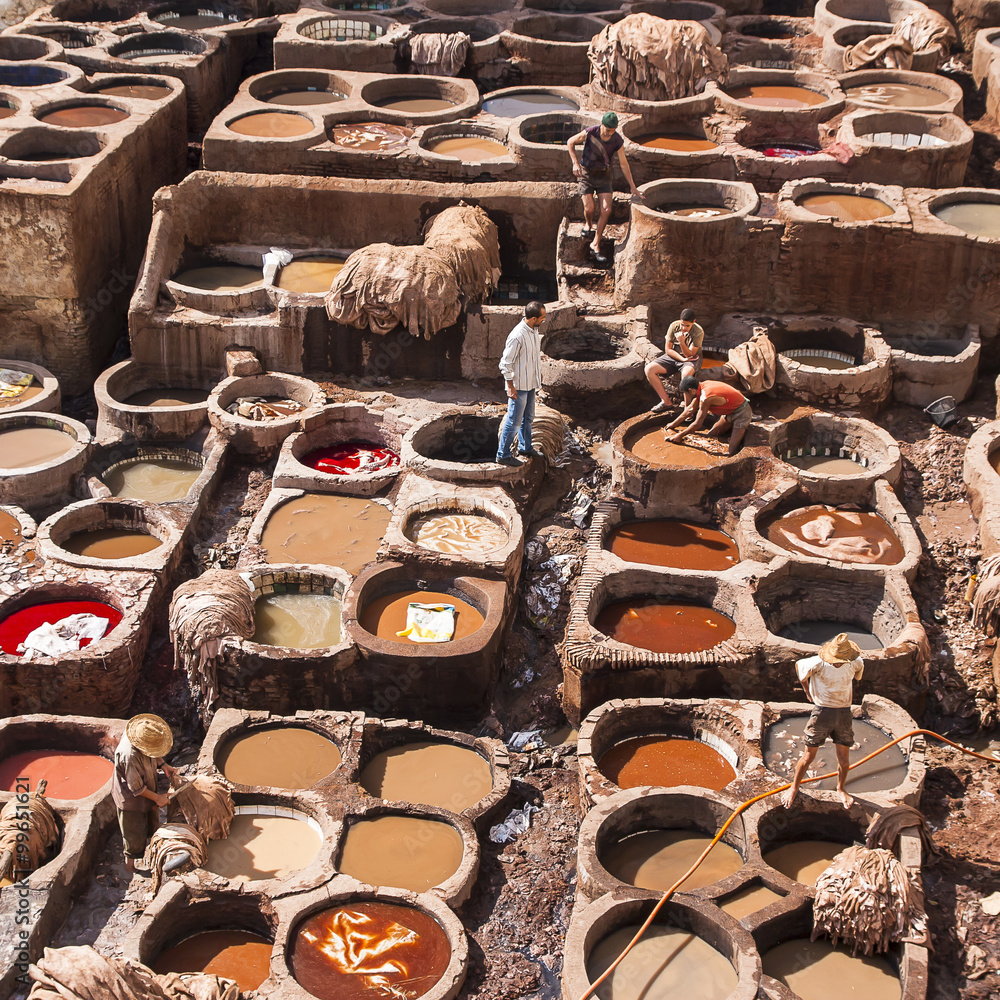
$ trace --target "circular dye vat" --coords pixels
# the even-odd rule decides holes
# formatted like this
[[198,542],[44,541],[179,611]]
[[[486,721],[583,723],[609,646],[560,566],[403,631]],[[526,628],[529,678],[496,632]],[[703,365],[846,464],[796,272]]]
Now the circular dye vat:
[[22,539],[22,531],[20,523],[18,519],[5,511],[0,510],[0,542],[19,543]]
[[144,554],[161,546],[161,541],[148,533],[111,528],[76,532],[58,545],[63,549],[80,556],[110,560],[124,559]]
[[346,256],[320,255],[299,257],[283,266],[278,276],[277,286],[283,290],[300,293],[324,294],[329,291],[335,278],[343,268],[347,260]]
[[612,782],[624,789],[648,785],[666,787],[689,785],[721,790],[736,777],[735,769],[720,752],[700,740],[659,735],[628,738],[617,744],[603,754],[598,763],[599,770]]
[[[711,842],[712,837],[690,830],[649,830],[632,835],[600,852],[602,866],[614,877],[628,884],[641,888],[662,891],[668,890],[685,874]],[[696,871],[683,885],[684,892],[713,884],[739,871],[744,862],[736,849],[721,841],[708,855]]]
[[160,16],[153,18],[168,27],[189,30],[195,30],[218,27],[218,26],[236,23],[223,14],[215,14],[207,12],[191,13],[174,16]]
[[752,884],[725,898],[720,908],[736,919],[740,920],[784,898],[784,897],[761,884]]
[[749,148],[762,153],[768,158],[793,159],[803,156],[813,155],[822,151],[820,147],[803,143],[777,143],[768,141],[749,145]]
[[726,216],[733,214],[731,210],[722,206],[704,204],[700,205],[667,204],[655,207],[654,211],[663,214],[696,219],[705,219]]
[[340,764],[342,756],[338,746],[324,735],[304,727],[291,725],[261,729],[239,736],[227,742],[220,753],[218,768],[230,782],[248,786],[262,786],[295,789],[309,788],[333,772]]
[[790,878],[804,885],[814,885],[817,878],[848,845],[843,843],[824,840],[804,840],[781,845],[763,854],[763,859],[766,864]]
[[371,472],[378,471],[400,465],[399,455],[392,449],[366,442],[350,441],[312,450],[302,460],[302,464],[316,471],[334,475],[348,476],[360,472]]
[[727,569],[739,561],[739,553],[735,542],[726,534],[710,526],[674,519],[645,520],[622,523],[611,531],[605,546],[611,553],[628,562],[716,572]]
[[1000,238],[1000,203],[970,202],[955,202],[934,208],[932,213],[943,222],[974,236],[995,239]]
[[910,84],[898,83],[882,83],[845,88],[845,96],[850,100],[862,101],[868,104],[875,104],[888,107],[915,108],[935,106],[946,100],[945,95],[933,89]]
[[275,878],[283,878],[307,867],[315,857],[323,843],[320,828],[303,814],[295,814],[293,810],[283,810],[287,815],[267,815],[254,812],[257,807],[239,807],[226,839],[209,841],[205,869],[234,881],[254,881]]
[[791,349],[780,352],[783,357],[805,366],[827,370],[844,370],[858,366],[858,362],[853,356],[841,352],[825,351],[817,351],[813,349]]
[[683,133],[651,133],[640,136],[632,141],[645,148],[687,153],[705,151],[718,148],[718,143],[704,137]]
[[[776,774],[791,777],[804,747],[804,733],[809,716],[786,717],[768,727],[764,740],[764,764]],[[907,762],[903,751],[896,745],[882,752],[878,757],[850,771],[847,780],[848,789],[857,793],[883,791],[895,788],[903,782],[907,775]],[[890,736],[876,726],[855,718],[853,725],[855,743],[850,752],[851,763],[860,760],[891,742]],[[819,751],[809,773],[822,774],[836,771],[838,766],[834,746],[828,741]],[[837,785],[835,777],[809,784],[806,788],[834,790]]]
[[465,162],[478,163],[498,159],[508,155],[508,150],[505,144],[496,140],[483,136],[459,136],[440,139],[433,142],[428,147],[430,151],[441,155],[456,158]]
[[43,749],[17,753],[0,761],[0,790],[12,792],[23,791],[26,780],[29,792],[36,790],[40,781],[47,780],[46,797],[54,799],[76,800],[89,797],[103,787],[111,778],[114,767],[113,762],[102,756],[85,752],[49,749]]
[[[24,388],[18,395],[14,396],[0,398],[0,409],[22,404],[41,395],[44,390],[42,386],[33,384]],[[4,117],[1,113],[0,117]]]
[[264,103],[288,106],[307,106],[322,105],[339,102],[346,99],[346,95],[336,91],[314,88],[304,88],[302,89],[290,89],[272,94],[263,99]]
[[813,620],[804,620],[786,625],[777,635],[802,643],[820,646],[842,632],[862,650],[875,650],[883,648],[881,641],[873,633],[859,629],[856,625],[840,622]]
[[[55,624],[73,615],[89,614],[108,621],[102,637],[107,636],[122,620],[122,613],[110,605],[102,602],[86,600],[64,600],[31,605],[17,610],[0,622],[0,649],[12,656],[19,656],[18,647],[28,635],[43,624]],[[91,645],[92,640],[83,638],[80,643],[81,649]]]
[[600,610],[594,622],[594,627],[611,638],[626,645],[668,654],[690,653],[709,649],[732,637],[736,632],[735,622],[710,607],[683,602],[669,602],[653,596],[639,596],[628,600],[610,603]]
[[666,441],[664,428],[659,426],[638,435],[634,440],[626,441],[626,448],[640,460],[659,466],[676,466],[690,468],[706,468],[716,464],[726,457],[723,453],[715,453],[712,448],[721,446],[712,439],[701,437],[690,443],[675,443]]
[[54,461],[69,452],[76,443],[76,438],[61,430],[51,427],[34,425],[13,428],[9,430],[0,430],[0,467],[7,469],[19,469],[35,467]]
[[162,458],[136,459],[119,465],[103,474],[104,483],[115,497],[160,503],[183,500],[201,473],[201,469],[177,459]]
[[169,87],[163,85],[145,84],[117,84],[108,86],[95,88],[92,93],[107,96],[113,96],[137,99],[154,100],[162,100],[173,92]]
[[262,284],[263,278],[262,268],[231,264],[200,267],[184,270],[169,279],[176,283],[201,290],[222,292],[239,291]]
[[415,908],[375,901],[360,901],[339,905],[320,912],[302,922],[295,931],[289,955],[289,969],[300,986],[319,1000],[369,1000],[374,995],[405,996],[414,1000],[434,988],[447,969],[451,958],[451,947],[443,929],[432,916]]
[[[725,1000],[736,988],[739,979],[732,965],[723,955],[701,938],[680,929],[653,924],[610,976],[593,993],[600,1000]],[[591,982],[596,981],[622,953],[639,930],[640,924],[620,928],[600,941],[590,953],[587,963],[587,975]]]
[[378,502],[354,497],[307,493],[280,506],[269,517],[261,537],[261,545],[266,550],[268,560],[275,563],[320,564],[338,566],[355,576],[367,564],[374,561],[391,516],[389,509]]
[[870,221],[892,215],[895,209],[878,198],[827,192],[818,194],[807,195],[797,201],[798,205],[817,215],[831,218],[844,222],[857,222]]
[[445,604],[455,606],[454,633],[451,641],[462,639],[474,634],[481,628],[485,620],[483,615],[469,603],[453,595],[441,592],[412,589],[391,593],[376,599],[366,606],[359,616],[359,624],[372,635],[397,643],[423,645],[414,642],[410,637],[397,635],[407,628],[407,611],[409,603],[432,604]]
[[504,118],[516,118],[525,115],[579,110],[579,104],[570,98],[553,93],[539,90],[488,98],[483,101],[482,109],[485,113]]
[[484,515],[431,513],[417,518],[407,527],[406,536],[422,547],[449,554],[484,555],[497,551],[507,543],[508,535],[506,530]]
[[773,521],[766,529],[766,538],[780,547],[798,554],[860,564],[894,565],[902,560],[905,553],[899,540],[887,522],[875,512],[842,511],[822,504],[790,512]]
[[837,476],[851,476],[858,475],[866,471],[864,466],[850,458],[833,455],[804,455],[798,456],[785,456],[784,461],[797,468],[821,474]]
[[227,125],[229,130],[239,134],[256,137],[279,138],[295,137],[307,134],[315,128],[312,121],[303,115],[287,112],[255,112],[239,118]]
[[461,834],[448,823],[408,816],[391,815],[351,822],[346,834],[337,866],[339,871],[368,885],[394,887],[421,893],[445,882],[459,870],[464,852],[464,844]]
[[802,87],[764,84],[739,87],[726,91],[729,97],[755,107],[797,109],[819,105],[831,99],[827,95]]
[[170,388],[155,388],[138,391],[123,401],[128,405],[155,408],[169,408],[204,403],[207,399],[209,394],[208,390],[198,389]]
[[67,128],[89,128],[109,125],[123,121],[130,116],[127,112],[114,107],[91,105],[78,105],[56,109],[39,116],[39,121],[51,125],[55,125]]
[[402,126],[375,122],[368,122],[355,125],[338,126],[331,130],[334,144],[348,148],[364,151],[397,151],[406,147],[408,141],[413,134],[413,130]]
[[273,942],[256,934],[241,930],[213,930],[194,934],[162,952],[150,966],[157,974],[180,973],[204,973],[236,981],[241,992],[256,990],[269,976]]
[[339,599],[331,595],[319,593],[288,592],[260,596],[255,603],[253,641],[259,644],[297,649],[319,649],[337,645],[341,640],[341,618],[342,606]]
[[388,110],[422,114],[447,110],[456,106],[456,102],[439,98],[419,98],[391,96],[376,102],[375,106]]
[[900,1000],[902,993],[901,983],[891,964],[883,958],[872,956],[853,956],[844,947],[836,947],[826,940],[811,941],[805,937],[784,942],[761,956],[763,973],[786,985],[801,1000],[829,1000],[833,998],[858,997],[867,1000]]
[[448,743],[413,742],[378,753],[362,771],[359,783],[373,796],[389,801],[401,801],[439,807],[458,813],[472,807],[493,790],[493,780],[489,762],[472,749]]

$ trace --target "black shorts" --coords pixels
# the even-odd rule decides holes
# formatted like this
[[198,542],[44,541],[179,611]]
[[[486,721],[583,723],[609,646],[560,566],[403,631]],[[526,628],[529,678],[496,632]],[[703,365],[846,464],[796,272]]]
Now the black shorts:
[[696,373],[702,366],[702,356],[700,352],[694,358],[688,359],[682,362],[668,355],[663,355],[654,359],[653,363],[662,367],[666,370],[667,376],[681,372],[684,367],[688,365],[692,365]]
[[610,170],[600,173],[583,169],[579,182],[579,193],[584,196],[606,193],[611,194],[613,190],[612,174]]

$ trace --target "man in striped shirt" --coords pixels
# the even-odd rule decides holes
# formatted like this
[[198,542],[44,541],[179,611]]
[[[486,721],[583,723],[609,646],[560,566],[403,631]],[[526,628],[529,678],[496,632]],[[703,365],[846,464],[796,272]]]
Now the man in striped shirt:
[[545,319],[546,311],[543,302],[533,301],[526,305],[523,319],[508,335],[499,368],[505,380],[508,408],[500,429],[496,461],[501,465],[520,466],[520,461],[511,454],[514,438],[517,433],[520,454],[529,457],[536,457],[540,454],[533,449],[531,434],[534,415],[536,390],[541,387],[540,344],[539,328]]

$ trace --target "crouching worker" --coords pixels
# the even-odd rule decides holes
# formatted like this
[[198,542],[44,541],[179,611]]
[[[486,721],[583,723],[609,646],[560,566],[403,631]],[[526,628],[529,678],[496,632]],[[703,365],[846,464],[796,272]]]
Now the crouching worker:
[[144,856],[148,841],[159,825],[159,808],[167,804],[168,796],[156,791],[158,767],[169,779],[176,771],[161,759],[173,748],[173,738],[168,724],[161,717],[151,714],[141,714],[130,719],[126,725],[125,732],[115,751],[112,792],[124,845],[125,867],[129,873],[135,872],[135,861]]
[[749,401],[738,389],[723,382],[708,380],[701,382],[695,376],[687,376],[681,379],[680,388],[684,394],[685,406],[680,415],[665,427],[668,431],[694,417],[693,423],[679,431],[667,435],[667,441],[678,442],[689,434],[700,430],[709,415],[720,417],[709,432],[708,436],[721,437],[727,430],[731,430],[728,453],[733,456],[740,450],[746,430],[752,419],[752,411]]

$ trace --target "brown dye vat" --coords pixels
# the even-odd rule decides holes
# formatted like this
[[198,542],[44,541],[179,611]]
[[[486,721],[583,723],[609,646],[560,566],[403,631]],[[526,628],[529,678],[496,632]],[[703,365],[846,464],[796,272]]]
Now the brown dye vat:
[[403,149],[413,134],[413,130],[402,126],[374,122],[362,123],[363,124],[337,126],[332,131],[333,142],[337,145],[363,151],[393,151]]
[[14,108],[8,105],[0,105],[0,119],[13,116],[16,113]]
[[[701,938],[676,928],[653,924],[610,976],[594,993],[601,1000],[724,1000],[736,989],[738,978],[732,965],[723,955]],[[640,929],[637,924],[620,928],[601,940],[590,953],[587,963],[587,975],[591,982],[596,981],[622,953]]]
[[329,594],[288,592],[262,596],[255,601],[253,641],[259,644],[297,649],[314,649],[335,646],[341,641],[341,619],[342,607],[339,599]]
[[202,973],[214,975],[235,981],[242,993],[257,989],[269,976],[273,942],[250,932],[239,930],[213,930],[196,934],[165,950],[150,966],[157,974],[178,973]]
[[5,542],[16,543],[21,541],[22,537],[20,521],[12,515],[4,511],[0,510],[0,543]]
[[227,839],[209,841],[205,869],[235,881],[253,881],[274,878],[281,878],[301,870],[310,864],[320,849],[322,842],[321,836],[311,824],[299,819],[283,816],[240,814],[234,817]]
[[[0,397],[0,409],[21,404],[37,397],[44,391],[42,386],[34,385],[30,385],[17,395],[9,397]],[[0,117],[5,117],[1,113]]]
[[716,750],[700,740],[655,735],[626,739],[603,754],[597,765],[605,776],[621,788],[629,788],[647,785],[666,787],[689,785],[721,790],[737,776],[733,766]]
[[936,106],[946,99],[943,94],[933,89],[910,84],[898,83],[884,83],[858,86],[845,89],[845,94],[847,98],[888,107],[913,108]]
[[262,786],[295,789],[309,788],[333,772],[340,764],[342,756],[338,747],[326,736],[304,727],[294,726],[281,726],[263,729],[239,736],[225,745],[220,756],[219,769],[230,782],[250,786]]
[[390,519],[390,511],[382,504],[360,498],[308,493],[279,506],[269,517],[261,537],[261,544],[271,562],[314,563],[339,566],[354,576],[366,565],[374,560]]
[[707,571],[723,571],[739,561],[739,554],[735,543],[729,536],[714,528],[681,520],[663,519],[622,523],[613,530],[605,547],[618,557],[629,562]]
[[343,268],[347,258],[327,255],[316,255],[298,258],[282,267],[278,277],[278,288],[297,293],[325,293],[329,291],[335,278]]
[[728,351],[722,352],[707,350],[702,350],[702,356],[703,362],[706,367],[725,364],[728,362]]
[[437,98],[412,98],[390,97],[376,102],[376,106],[389,110],[416,113],[428,113],[446,110],[456,106],[454,101]]
[[208,394],[207,390],[197,389],[171,388],[157,388],[142,390],[133,394],[124,401],[126,405],[162,408],[184,406],[203,403],[207,400]]
[[162,541],[147,533],[117,529],[100,529],[96,530],[77,532],[59,544],[64,550],[82,556],[111,560],[124,559],[144,554],[160,547]]
[[728,897],[721,907],[724,911],[739,921],[771,904],[784,898],[779,894],[762,885],[757,886],[751,885]]
[[319,1000],[371,1000],[376,996],[404,996],[414,1000],[431,990],[445,973],[451,958],[451,948],[444,930],[431,915],[415,908],[375,901],[358,901],[333,907],[308,918],[296,929],[289,956],[289,968],[299,985]]
[[829,192],[818,194],[806,195],[796,203],[816,215],[829,217],[845,222],[869,221],[892,215],[894,211],[892,207],[877,198]]
[[790,456],[785,459],[787,463],[804,470],[830,475],[857,475],[866,471],[865,467],[851,459],[834,456],[810,455]]
[[75,438],[60,430],[42,426],[28,426],[5,430],[0,430],[0,468],[13,469],[39,466],[55,460],[67,453],[76,442]]
[[933,214],[947,224],[962,230],[971,235],[993,239],[1000,239],[1000,203],[978,202],[955,202],[934,209]]
[[40,116],[39,120],[46,124],[70,128],[87,128],[103,126],[120,122],[129,117],[128,113],[117,108],[101,106],[76,106],[57,109]]
[[[805,746],[804,733],[808,716],[794,716],[783,719],[767,728],[764,741],[764,760],[767,767],[777,774],[790,777]],[[895,789],[907,778],[907,762],[903,751],[896,745],[880,753],[878,757],[849,771],[847,782],[848,789],[857,794]],[[851,763],[858,761],[888,744],[892,740],[883,730],[862,720],[854,719],[853,726],[855,742],[850,751]],[[809,772],[810,776],[837,771],[836,751],[828,741],[819,751]],[[836,778],[829,778],[809,785],[811,789],[836,789]]]
[[729,96],[752,106],[766,108],[788,108],[795,109],[818,105],[830,100],[826,95],[803,87],[774,85],[754,85],[739,87],[727,91]]
[[46,796],[51,799],[75,800],[89,797],[105,785],[111,777],[113,770],[113,761],[99,755],[83,752],[60,750],[33,750],[15,754],[0,761],[0,789],[7,791],[24,791],[24,781],[19,787],[19,779],[26,779],[27,791],[34,791],[42,779],[47,781]]
[[108,96],[153,100],[162,100],[173,92],[169,87],[158,85],[137,84],[133,85],[114,85],[95,89],[92,93]]
[[842,1000],[849,997],[857,997],[866,1000],[900,1000],[902,993],[901,983],[891,964],[884,959],[873,956],[853,956],[845,948],[833,946],[829,941],[800,938],[784,942],[761,956],[764,974],[780,981],[802,1000]]
[[413,589],[388,594],[373,601],[360,613],[359,622],[363,628],[371,634],[396,643],[412,644],[412,639],[396,634],[405,630],[408,604],[412,602],[427,604],[450,604],[455,606],[455,629],[452,641],[473,635],[484,623],[484,617],[479,611],[462,599],[442,592],[417,590]]
[[[711,842],[712,837],[686,830],[651,830],[632,835],[601,852],[600,860],[604,868],[617,879],[638,888],[665,891],[675,884],[689,869]],[[727,844],[720,842],[711,852],[691,877],[684,882],[684,892],[713,884],[739,871],[744,863],[738,852]]]
[[201,473],[200,469],[177,460],[162,458],[149,459],[139,459],[123,464],[104,474],[103,480],[114,497],[161,503],[184,499]]
[[634,141],[645,148],[665,150],[679,152],[694,152],[705,151],[718,148],[718,143],[703,137],[681,133],[651,133],[637,137]]
[[783,358],[808,367],[830,370],[844,370],[856,367],[858,363],[853,359],[842,358],[819,354],[798,353],[794,355],[787,355],[781,352]]
[[771,523],[766,530],[767,538],[775,544],[789,551],[804,555],[862,564],[894,565],[902,560],[905,554],[901,543],[886,521],[875,512],[839,511],[831,507],[819,505],[797,510],[784,515]]
[[733,213],[730,209],[715,205],[698,205],[669,204],[660,206],[655,209],[659,213],[691,218],[712,218],[726,216]]
[[313,124],[306,116],[293,113],[275,112],[257,112],[242,117],[226,125],[229,130],[239,134],[259,137],[282,138],[305,135],[313,130]]
[[414,817],[390,815],[358,821],[349,826],[337,866],[338,870],[368,885],[400,888],[416,892],[422,892],[442,884],[456,873],[461,864],[464,851],[464,842],[458,831],[447,823]]
[[508,147],[499,141],[482,136],[462,136],[442,139],[432,143],[428,148],[434,153],[459,159],[465,162],[482,162],[497,159],[508,155]]
[[414,742],[382,752],[374,757],[361,773],[360,783],[371,795],[390,801],[401,801],[444,808],[457,813],[473,806],[493,790],[493,782],[489,763],[475,751],[465,747],[444,743]]
[[264,103],[288,106],[309,106],[329,104],[346,100],[346,95],[334,91],[315,89],[303,89],[283,91],[270,95],[264,99]]
[[698,440],[696,444],[674,443],[666,441],[664,428],[658,427],[641,434],[633,441],[626,444],[627,449],[640,460],[658,465],[667,465],[694,468],[705,468],[716,464],[724,457],[709,450],[713,442],[705,439]]
[[818,840],[806,840],[782,845],[763,854],[763,859],[766,864],[790,878],[805,885],[814,885],[817,878],[848,845],[832,841]]
[[485,516],[462,514],[429,514],[416,519],[407,529],[407,537],[422,547],[449,554],[483,555],[495,552],[506,544],[508,537],[506,530]]
[[682,602],[666,602],[651,596],[639,596],[628,600],[610,603],[599,612],[594,623],[596,629],[613,639],[626,645],[650,650],[659,653],[680,654],[707,650],[732,637],[735,633],[735,622],[710,607]]
[[184,270],[173,276],[171,280],[179,284],[203,290],[224,292],[231,291],[238,291],[261,284],[263,280],[262,268],[231,264],[208,266]]

